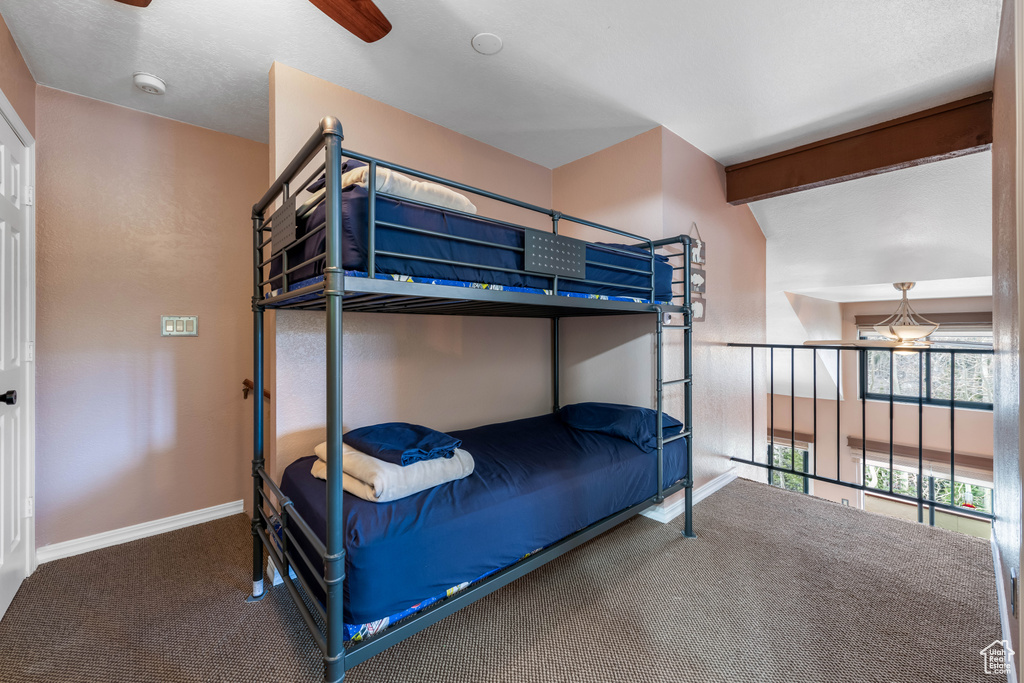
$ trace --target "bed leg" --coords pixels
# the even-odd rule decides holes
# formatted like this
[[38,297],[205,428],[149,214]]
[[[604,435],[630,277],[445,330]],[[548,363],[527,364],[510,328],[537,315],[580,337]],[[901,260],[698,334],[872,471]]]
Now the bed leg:
[[692,485],[685,487],[685,522],[682,536],[686,538],[697,538],[692,526],[693,512]]
[[324,658],[325,674],[325,683],[339,683],[343,681],[345,677],[345,670],[343,657],[337,657],[333,659],[326,657]]
[[246,602],[257,602],[262,600],[267,594],[264,586],[264,577],[262,564],[263,560],[263,551],[262,542],[257,533],[257,521],[254,519],[252,523],[253,547],[253,585],[252,594],[246,598]]

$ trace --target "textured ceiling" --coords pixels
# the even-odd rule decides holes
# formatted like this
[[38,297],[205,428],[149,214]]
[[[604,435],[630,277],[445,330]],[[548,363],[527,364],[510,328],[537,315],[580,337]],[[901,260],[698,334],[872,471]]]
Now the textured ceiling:
[[966,278],[989,278],[987,292],[984,280],[962,281],[963,293],[957,295],[957,283],[934,282],[915,291],[914,296],[972,296],[991,292],[992,256],[991,153],[985,152],[756,202],[750,206],[767,238],[768,293],[790,292],[837,301],[873,300],[897,281],[939,281]]
[[[0,12],[10,27],[38,83],[257,140],[268,138],[268,70],[275,59],[552,168],[662,124],[725,164],[743,160],[987,90],[991,88],[1000,0],[729,0],[560,0],[489,0],[377,1],[396,29],[372,46],[358,41],[304,0],[154,0],[148,9],[137,9],[109,0],[0,0]],[[133,71],[153,72],[168,81],[168,94],[160,99],[132,89]],[[479,31],[492,31],[504,38],[504,49],[496,56],[482,57],[470,48],[470,38]]]

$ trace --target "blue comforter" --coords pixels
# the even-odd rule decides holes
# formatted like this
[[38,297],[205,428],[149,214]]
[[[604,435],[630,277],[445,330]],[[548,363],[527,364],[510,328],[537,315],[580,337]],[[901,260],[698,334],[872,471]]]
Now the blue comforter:
[[[381,225],[386,222],[413,227],[435,233],[466,237],[499,245],[524,247],[524,231],[481,218],[385,197],[377,197],[376,250],[510,269],[524,269],[523,253],[497,247],[466,243],[428,235],[411,233]],[[560,279],[559,291],[650,299],[650,259],[648,250],[635,247],[594,243],[587,246],[586,278],[610,284],[592,284]],[[469,266],[459,266],[391,256],[377,255],[376,272],[411,276],[551,290],[551,277],[511,273]],[[356,184],[342,190],[343,238],[343,269],[353,271],[366,271],[368,190]],[[303,243],[288,250],[289,268],[324,253],[326,232],[322,230]],[[665,256],[658,255],[655,260],[656,300],[666,302],[671,299],[672,268]],[[325,224],[326,203],[321,203],[308,217],[299,222],[298,237],[316,230]],[[323,274],[323,260],[298,269],[289,275],[289,283],[295,283]],[[281,261],[279,257],[271,263],[271,277],[281,273]],[[646,271],[642,273],[626,272],[622,268]],[[282,285],[279,279],[271,284],[276,289]]]
[[[475,459],[475,471],[470,476],[391,503],[375,504],[344,494],[346,552],[345,623],[364,624],[398,613],[425,599],[507,565],[578,530],[656,494],[656,456],[622,438],[572,429],[552,414],[451,433]],[[310,474],[313,457],[298,460],[285,469],[281,488],[320,537],[325,537],[326,484]],[[664,445],[666,486],[684,477],[686,467],[685,439]]]

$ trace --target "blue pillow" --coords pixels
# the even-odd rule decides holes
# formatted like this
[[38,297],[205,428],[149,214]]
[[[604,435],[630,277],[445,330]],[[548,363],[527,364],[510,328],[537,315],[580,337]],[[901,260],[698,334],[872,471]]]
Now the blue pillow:
[[[563,407],[557,414],[562,421],[573,428],[585,431],[593,431],[625,439],[646,451],[657,450],[657,434],[656,411],[646,408],[616,404],[588,402]],[[683,423],[663,412],[663,435],[666,437],[678,434],[683,430]]]
[[423,426],[400,422],[393,422],[364,427],[349,431],[343,437],[344,442],[362,452],[387,462],[405,466],[414,462],[442,457],[451,458],[455,449],[461,446],[461,440]]
[[[311,193],[314,193],[325,187],[326,183],[326,175],[324,172],[321,176],[308,185],[306,189]],[[361,167],[366,166],[366,164],[360,161],[350,159],[344,161],[342,165],[342,173]]]

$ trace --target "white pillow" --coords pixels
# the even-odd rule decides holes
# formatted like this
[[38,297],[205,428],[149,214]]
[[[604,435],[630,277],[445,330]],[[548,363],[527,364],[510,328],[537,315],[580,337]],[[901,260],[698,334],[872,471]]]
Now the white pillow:
[[[467,197],[440,184],[417,180],[403,174],[379,167],[376,173],[376,183],[378,191],[421,202],[473,214],[477,213],[476,207]],[[367,185],[368,166],[363,166],[344,173],[342,177],[342,188],[352,184]]]
[[[378,191],[428,204],[472,214],[477,214],[477,208],[467,197],[440,184],[416,180],[406,175],[383,168],[378,168],[376,178]],[[341,183],[342,188],[355,184],[367,186],[368,167],[363,166],[342,174]],[[301,218],[312,212],[325,196],[326,188],[322,188],[310,196],[296,211],[298,217]]]

